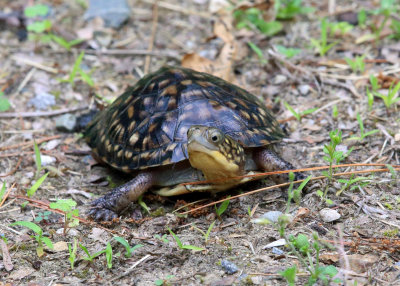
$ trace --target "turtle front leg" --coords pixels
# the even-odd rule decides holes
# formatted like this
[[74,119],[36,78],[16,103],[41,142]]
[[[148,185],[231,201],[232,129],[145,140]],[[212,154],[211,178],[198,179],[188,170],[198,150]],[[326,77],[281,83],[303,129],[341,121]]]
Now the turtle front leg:
[[[262,149],[257,151],[253,154],[253,158],[258,167],[268,172],[276,171],[289,170],[296,168],[290,163],[279,157],[276,153],[271,150],[267,149]],[[281,183],[288,182],[289,178],[287,173],[283,174],[279,174],[271,176],[271,179],[277,183]],[[304,174],[299,173],[295,173],[295,180],[300,180],[305,178]]]
[[154,174],[150,172],[140,173],[134,178],[130,181],[120,186],[115,188],[102,197],[97,199],[91,203],[91,208],[87,214],[98,221],[104,220],[108,221],[118,217],[118,214],[124,209],[132,202],[135,201],[144,193],[154,184]]

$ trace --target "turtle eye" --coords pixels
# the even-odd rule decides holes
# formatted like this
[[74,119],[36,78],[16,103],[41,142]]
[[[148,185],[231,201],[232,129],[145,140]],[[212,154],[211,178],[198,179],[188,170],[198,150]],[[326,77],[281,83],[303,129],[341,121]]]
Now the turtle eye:
[[210,138],[213,143],[217,143],[220,142],[220,141],[222,137],[221,133],[217,131],[215,131],[211,133],[209,138]]

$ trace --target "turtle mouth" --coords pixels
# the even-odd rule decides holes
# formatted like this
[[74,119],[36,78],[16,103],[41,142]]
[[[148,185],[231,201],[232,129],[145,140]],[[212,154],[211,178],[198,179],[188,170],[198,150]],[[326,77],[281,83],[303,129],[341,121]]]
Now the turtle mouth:
[[207,130],[209,129],[205,126],[192,126],[188,131],[188,152],[199,152],[208,153],[210,152],[219,150],[218,146],[212,143],[208,140],[208,135]]

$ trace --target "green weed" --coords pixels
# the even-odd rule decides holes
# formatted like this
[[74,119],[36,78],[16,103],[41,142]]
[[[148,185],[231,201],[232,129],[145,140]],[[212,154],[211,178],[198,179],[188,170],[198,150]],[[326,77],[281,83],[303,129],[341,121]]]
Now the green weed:
[[30,237],[35,238],[36,242],[37,240],[38,246],[36,250],[38,257],[42,257],[44,254],[44,245],[51,249],[55,249],[52,242],[49,237],[43,236],[43,231],[39,226],[34,223],[27,221],[18,221],[16,222],[11,224],[11,226],[17,226],[15,225],[26,227],[32,230],[37,235],[33,235]]
[[134,245],[132,248],[130,245],[124,238],[117,236],[112,237],[118,242],[124,246],[126,251],[125,253],[125,257],[128,258],[130,258],[135,250],[143,246],[144,245],[140,244]]
[[364,127],[363,122],[359,113],[357,113],[357,120],[359,124],[360,130],[360,136],[354,136],[349,138],[349,140],[356,140],[360,141],[364,140],[365,137],[375,134],[379,132],[380,131],[376,129],[366,132],[365,134],[364,129]]
[[179,248],[183,250],[185,249],[195,251],[193,252],[202,251],[205,249],[203,248],[191,245],[183,244],[177,235],[169,228],[167,228],[168,230],[175,240]]
[[349,58],[346,57],[345,60],[346,62],[350,67],[354,73],[358,72],[363,73],[365,69],[365,65],[364,61],[365,55],[361,55],[363,56],[355,56],[357,57],[353,60]]
[[281,23],[276,21],[267,22],[262,19],[262,13],[259,9],[255,8],[250,8],[246,10],[238,10],[234,11],[233,15],[236,21],[236,28],[239,29],[245,28],[251,30],[257,30],[263,34],[267,36],[271,36],[276,34],[281,31],[283,27]]
[[311,38],[310,40],[312,45],[320,55],[322,57],[334,46],[339,42],[335,42],[328,44],[328,35],[327,37],[328,24],[327,20],[325,18],[321,20],[320,31],[321,29],[320,38],[321,39],[317,39]]
[[255,44],[251,42],[248,42],[248,44],[252,50],[256,53],[259,58],[259,59],[262,64],[266,64],[267,62],[263,54],[263,53],[259,47]]
[[277,10],[277,14],[276,18],[280,20],[287,20],[292,19],[297,15],[306,14],[311,13],[315,11],[315,9],[311,7],[307,7],[302,5],[302,0],[276,0],[275,3],[275,9]]
[[79,210],[75,208],[77,204],[74,200],[70,199],[60,199],[53,203],[50,203],[50,208],[54,209],[58,209],[64,212],[65,213],[64,218],[64,236],[66,233],[68,228],[71,228],[79,225],[79,221],[76,217],[80,216],[79,215]]
[[300,112],[296,112],[287,102],[283,101],[284,106],[287,108],[298,121],[301,122],[302,117],[304,117],[306,115],[311,114],[317,110],[318,110],[318,108],[314,108],[308,109],[304,111]]
[[228,196],[226,201],[222,202],[218,208],[215,205],[216,213],[219,219],[221,219],[222,214],[225,212],[228,207],[230,202],[229,199],[230,196]]
[[301,52],[301,49],[291,48],[287,48],[283,46],[279,45],[276,45],[275,47],[279,53],[283,55],[287,58],[291,58],[295,56]]
[[10,109],[11,105],[8,99],[4,96],[4,92],[0,91],[0,112],[8,111]]
[[208,228],[206,232],[205,232],[199,228],[194,225],[196,224],[192,224],[193,228],[200,232],[203,236],[205,241],[205,244],[207,244],[211,231],[213,228],[216,222],[217,221],[213,221]]

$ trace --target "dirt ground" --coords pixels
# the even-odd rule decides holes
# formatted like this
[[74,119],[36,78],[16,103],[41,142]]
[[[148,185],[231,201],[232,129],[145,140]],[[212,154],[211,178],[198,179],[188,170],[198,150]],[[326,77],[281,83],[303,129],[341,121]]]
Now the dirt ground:
[[[368,14],[366,24],[357,23],[357,12],[379,10],[380,1],[302,1],[302,7],[314,7],[314,12],[294,15],[291,19],[281,20],[282,30],[271,36],[262,33],[255,27],[239,29],[233,19],[234,11],[257,7],[268,21],[274,18],[274,8],[267,4],[257,6],[253,3],[235,5],[213,0],[173,1],[128,1],[131,8],[129,20],[118,28],[108,28],[100,18],[85,20],[86,1],[0,1],[0,102],[6,98],[11,106],[0,113],[0,184],[5,183],[5,199],[0,206],[0,233],[3,238],[0,255],[0,285],[115,285],[285,285],[289,283],[278,273],[292,266],[297,265],[296,285],[305,285],[311,274],[291,249],[280,243],[281,235],[274,224],[258,224],[253,221],[269,211],[285,212],[287,201],[286,188],[276,188],[231,200],[226,211],[218,218],[214,205],[187,215],[178,215],[182,211],[273,184],[267,180],[242,186],[216,196],[201,194],[164,198],[149,193],[142,197],[151,214],[135,203],[112,223],[97,224],[85,216],[90,201],[130,178],[96,164],[79,132],[63,132],[56,129],[57,117],[64,114],[78,115],[95,105],[102,107],[138,81],[143,75],[165,65],[181,65],[220,76],[262,98],[288,132],[288,136],[277,148],[284,158],[300,169],[330,165],[324,159],[324,146],[330,143],[329,132],[340,129],[343,138],[336,150],[353,150],[341,164],[382,164],[335,168],[334,173],[375,170],[359,174],[338,176],[343,179],[363,177],[347,188],[343,181],[322,179],[310,181],[305,188],[300,204],[291,204],[289,213],[294,219],[284,228],[287,235],[305,234],[311,243],[313,233],[317,233],[322,247],[319,259],[323,266],[332,265],[338,270],[339,285],[400,285],[399,243],[400,213],[399,182],[395,176],[400,164],[400,131],[399,100],[387,108],[382,99],[375,95],[372,107],[368,105],[367,89],[373,91],[369,76],[374,75],[381,87],[376,91],[386,95],[390,86],[400,82],[400,42],[389,25],[399,20],[400,3],[393,1],[391,11],[378,36],[369,36],[384,20],[382,13]],[[22,13],[26,5],[40,4],[51,7],[44,19],[52,21],[51,33],[69,41],[79,38],[84,40],[68,50],[53,40],[43,42],[50,29],[24,40],[25,30],[34,20],[9,15],[13,12]],[[320,39],[321,21],[325,17],[331,23],[346,21],[354,23],[351,31],[328,33],[328,43],[336,43],[324,56],[316,52],[309,39]],[[48,206],[59,199],[73,199],[78,205],[80,223],[64,232],[64,216]],[[35,222],[53,242],[54,249],[45,248],[42,256],[37,255],[37,243],[30,228],[10,225],[17,221]],[[77,248],[75,265],[71,270],[69,244],[72,249],[75,241],[86,247],[91,254],[105,249],[108,242],[113,249],[112,268],[108,267],[105,253],[88,263],[84,250]],[[50,174],[29,199],[26,192],[37,180],[33,139],[38,143],[43,162],[48,163],[38,175]],[[363,70],[353,71],[344,59],[363,55]],[[141,244],[128,259],[124,247],[114,239],[115,235],[123,237],[131,246]],[[285,101],[299,113],[316,107],[299,122],[285,106]],[[298,54],[290,58],[277,51],[277,45],[299,49]],[[171,229],[185,245],[201,247],[201,251],[181,249],[167,228]],[[379,130],[363,139],[350,140],[361,133],[357,115],[362,119],[364,131]],[[69,80],[80,51],[85,53],[76,76]],[[318,178],[323,169],[303,172]],[[230,272],[225,261],[233,263],[237,270]],[[249,46],[249,41],[260,49],[262,56]],[[315,263],[318,255],[312,250],[309,257]],[[327,210],[334,218],[326,218],[320,210]],[[207,241],[204,234],[215,220]],[[328,189],[326,199],[317,194]],[[85,75],[92,79],[93,85],[89,85]],[[320,279],[316,285],[324,285]]]

